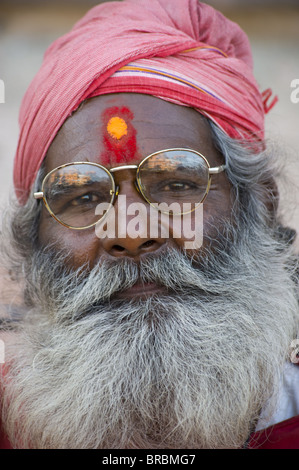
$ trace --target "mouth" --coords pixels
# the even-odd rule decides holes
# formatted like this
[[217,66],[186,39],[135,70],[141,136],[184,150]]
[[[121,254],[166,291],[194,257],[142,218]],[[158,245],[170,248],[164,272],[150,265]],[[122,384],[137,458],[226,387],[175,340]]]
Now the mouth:
[[145,298],[150,296],[159,295],[166,295],[170,293],[166,287],[153,282],[146,283],[139,281],[131,287],[122,291],[117,292],[114,297],[118,299],[124,299]]

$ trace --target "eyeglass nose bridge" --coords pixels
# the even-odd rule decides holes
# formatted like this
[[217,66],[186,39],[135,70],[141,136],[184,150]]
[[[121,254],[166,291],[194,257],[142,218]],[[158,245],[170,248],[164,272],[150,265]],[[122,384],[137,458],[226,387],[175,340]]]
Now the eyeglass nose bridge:
[[[120,186],[115,183],[114,175],[113,174],[118,171],[125,170],[138,170],[139,166],[140,165],[121,165],[123,166],[114,167],[108,170],[111,174],[114,180],[115,187],[115,191],[113,193],[113,199],[112,204],[114,204],[118,195],[119,195],[119,187]],[[143,195],[138,182],[137,175],[134,182],[135,188],[142,196],[145,200],[147,202],[144,196]]]

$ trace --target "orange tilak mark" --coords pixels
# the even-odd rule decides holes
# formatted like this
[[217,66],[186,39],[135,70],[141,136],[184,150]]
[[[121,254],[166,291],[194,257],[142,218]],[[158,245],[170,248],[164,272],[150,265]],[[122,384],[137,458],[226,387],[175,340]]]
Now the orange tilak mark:
[[107,125],[107,130],[110,136],[114,138],[119,140],[120,139],[125,135],[127,135],[127,126],[126,122],[122,118],[115,116],[110,119]]

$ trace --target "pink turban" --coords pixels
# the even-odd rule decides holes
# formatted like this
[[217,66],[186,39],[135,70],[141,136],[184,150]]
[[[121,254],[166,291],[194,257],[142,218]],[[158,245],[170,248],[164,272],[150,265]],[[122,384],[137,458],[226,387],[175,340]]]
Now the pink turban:
[[121,92],[146,93],[182,105],[192,107],[211,119],[231,137],[245,139],[257,142],[264,140],[264,116],[269,96],[260,93],[252,72],[253,67],[250,46],[246,35],[239,26],[211,7],[196,0],[125,0],[101,4],[91,9],[73,28],[70,32],[57,40],[46,51],[42,66],[30,85],[23,99],[20,111],[20,136],[14,164],[14,185],[19,201],[25,203],[42,162],[50,145],[59,129],[68,116],[86,99],[103,94]]

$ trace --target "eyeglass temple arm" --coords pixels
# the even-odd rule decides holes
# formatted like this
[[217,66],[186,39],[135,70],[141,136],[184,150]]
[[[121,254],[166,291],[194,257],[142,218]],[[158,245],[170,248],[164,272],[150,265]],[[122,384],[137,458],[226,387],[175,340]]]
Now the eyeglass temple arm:
[[209,174],[216,174],[220,173],[226,169],[226,165],[221,165],[221,166],[210,168],[209,169]]
[[43,192],[35,192],[33,195],[35,199],[42,199],[43,197]]

